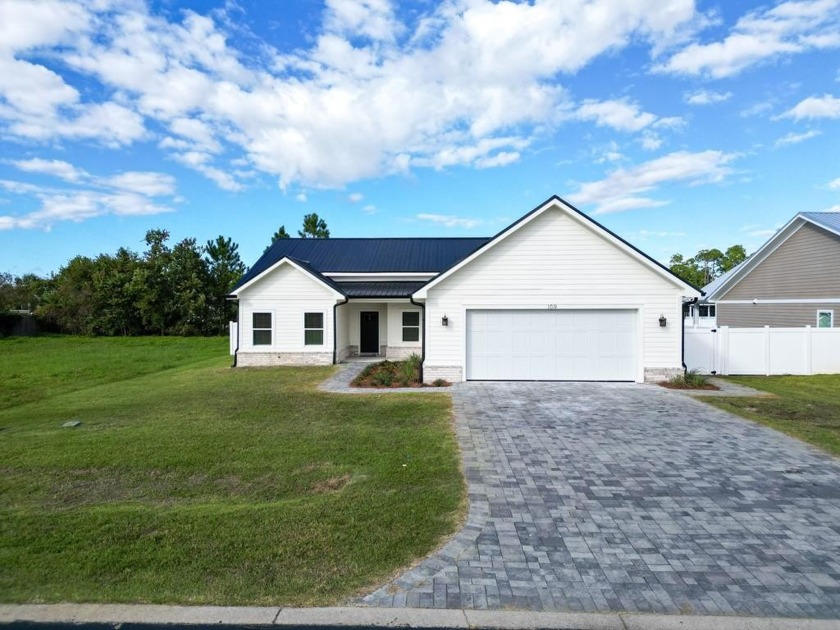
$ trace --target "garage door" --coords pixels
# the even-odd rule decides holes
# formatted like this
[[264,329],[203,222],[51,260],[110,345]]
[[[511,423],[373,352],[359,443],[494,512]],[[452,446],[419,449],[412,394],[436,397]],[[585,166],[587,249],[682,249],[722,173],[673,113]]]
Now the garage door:
[[467,380],[556,380],[633,381],[636,376],[636,310],[469,310],[467,314]]

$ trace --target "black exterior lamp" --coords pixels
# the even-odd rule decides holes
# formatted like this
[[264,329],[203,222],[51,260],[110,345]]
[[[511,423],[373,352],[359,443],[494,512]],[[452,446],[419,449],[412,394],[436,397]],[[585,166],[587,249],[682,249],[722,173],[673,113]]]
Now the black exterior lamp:
[[660,327],[665,327],[667,323],[667,319],[666,318],[663,313],[658,320],[659,322]]
[[445,313],[441,320],[441,325],[445,327],[447,327],[449,322],[448,318],[446,314]]

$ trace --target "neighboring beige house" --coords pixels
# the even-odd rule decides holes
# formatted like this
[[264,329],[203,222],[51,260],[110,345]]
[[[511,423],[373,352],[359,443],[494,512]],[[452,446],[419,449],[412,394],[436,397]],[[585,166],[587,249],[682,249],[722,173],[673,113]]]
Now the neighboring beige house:
[[798,214],[745,261],[703,288],[705,295],[699,306],[707,306],[706,313],[714,312],[717,326],[744,327],[797,327],[810,326],[824,328],[838,327],[840,314],[840,212],[809,212]]
[[338,239],[286,239],[276,241],[245,275],[230,297],[239,301],[239,321],[231,342],[238,366],[335,363],[357,354],[399,358],[415,352],[421,356],[424,380],[564,380],[631,381],[659,380],[682,372],[682,299],[699,297],[701,293],[636,248],[557,197],[552,197],[492,238]]

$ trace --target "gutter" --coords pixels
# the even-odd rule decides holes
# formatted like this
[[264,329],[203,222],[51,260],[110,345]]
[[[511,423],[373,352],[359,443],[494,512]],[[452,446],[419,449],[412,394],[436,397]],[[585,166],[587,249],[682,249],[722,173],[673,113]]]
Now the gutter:
[[349,298],[345,297],[343,301],[335,303],[333,309],[333,342],[333,352],[332,363],[335,365],[337,362],[337,345],[338,341],[337,336],[337,308],[342,305],[349,303]]
[[410,304],[420,307],[422,311],[421,324],[421,361],[419,369],[419,379],[422,384],[424,381],[424,368],[426,344],[425,319],[425,303],[420,303],[415,301],[413,295],[409,296]]

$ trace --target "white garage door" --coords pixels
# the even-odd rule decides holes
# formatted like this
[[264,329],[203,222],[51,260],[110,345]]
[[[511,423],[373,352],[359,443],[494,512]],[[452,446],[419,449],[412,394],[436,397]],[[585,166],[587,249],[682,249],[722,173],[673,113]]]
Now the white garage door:
[[634,381],[636,376],[636,310],[469,310],[467,314],[467,380],[557,380]]

